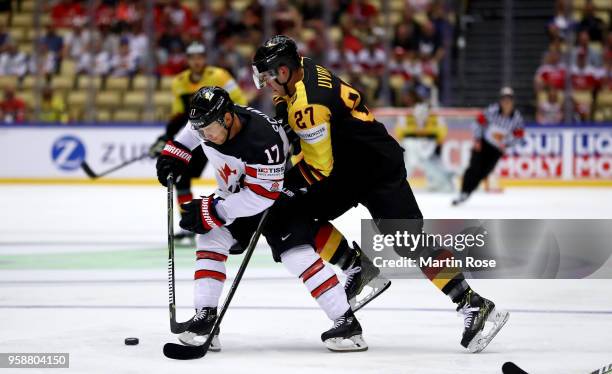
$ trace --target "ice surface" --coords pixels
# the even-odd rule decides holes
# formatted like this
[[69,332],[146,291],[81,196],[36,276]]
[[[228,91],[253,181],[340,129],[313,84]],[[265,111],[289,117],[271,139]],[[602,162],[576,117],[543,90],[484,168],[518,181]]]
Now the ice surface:
[[[222,326],[222,353],[209,353],[204,359],[187,362],[171,361],[162,355],[163,343],[176,340],[169,332],[167,313],[165,191],[162,187],[74,186],[0,186],[0,352],[70,352],[70,369],[57,369],[53,372],[90,373],[329,373],[349,372],[388,373],[500,373],[504,361],[513,361],[530,373],[588,373],[612,361],[612,280],[474,280],[470,283],[477,291],[513,313],[507,325],[483,353],[469,355],[459,344],[463,322],[455,313],[452,303],[426,280],[394,280],[389,291],[358,313],[370,350],[364,353],[336,354],[327,351],[318,336],[331,325],[297,279],[292,279],[281,265],[273,263],[266,245],[262,240]],[[417,199],[426,218],[612,218],[612,189],[516,189],[499,194],[476,194],[465,206],[450,208],[451,195],[417,193]],[[193,248],[177,248],[177,296],[180,321],[190,317]],[[359,219],[369,217],[365,209],[354,209],[336,223],[350,239],[359,239]],[[123,339],[131,335],[140,338],[139,346],[124,346]],[[241,258],[230,258],[229,282]],[[26,371],[48,373],[47,369]]]

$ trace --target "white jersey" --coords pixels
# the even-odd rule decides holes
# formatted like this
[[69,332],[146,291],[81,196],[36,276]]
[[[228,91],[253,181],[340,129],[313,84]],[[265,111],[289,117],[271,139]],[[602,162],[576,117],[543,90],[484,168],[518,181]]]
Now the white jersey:
[[235,105],[235,112],[241,120],[242,130],[233,138],[220,145],[203,141],[191,127],[190,122],[181,130],[175,139],[192,150],[201,145],[210,165],[214,167],[218,188],[214,195],[222,198],[215,207],[217,212],[227,225],[237,218],[253,216],[262,212],[271,206],[280,195],[283,185],[285,166],[285,156],[288,151],[288,143],[287,138],[281,126],[275,121],[261,112],[249,107]]
[[510,146],[516,141],[515,133],[524,128],[524,122],[520,113],[516,108],[509,116],[503,116],[499,103],[495,103],[487,107],[476,125],[476,137],[484,139],[491,144],[499,148]]

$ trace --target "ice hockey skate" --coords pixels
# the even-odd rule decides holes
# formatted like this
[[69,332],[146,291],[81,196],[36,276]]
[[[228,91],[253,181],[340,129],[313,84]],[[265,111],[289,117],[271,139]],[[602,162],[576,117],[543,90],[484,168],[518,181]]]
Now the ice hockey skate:
[[[192,346],[200,346],[204,344],[209,335],[217,317],[217,309],[215,308],[205,307],[197,310],[192,322],[185,332],[181,333],[178,337],[179,341],[185,345]],[[219,331],[218,329],[212,340],[209,351],[220,351],[221,347],[218,335]]]
[[452,201],[452,205],[455,206],[457,206],[464,203],[468,199],[470,195],[466,193],[462,192],[459,196]]
[[482,297],[476,293],[470,290],[458,305],[457,312],[463,316],[465,326],[461,342],[461,345],[468,349],[472,353],[477,353],[483,351],[501,329],[507,321],[509,317],[509,313],[495,307],[495,304],[491,301]]
[[356,257],[352,265],[344,272],[347,277],[344,287],[346,292],[349,303],[353,311],[356,312],[382,293],[390,286],[391,281],[380,274],[380,269],[374,266],[367,256],[362,252],[357,243],[353,242],[353,247],[356,251]]
[[330,351],[339,352],[351,352],[364,351],[368,349],[367,343],[363,339],[361,326],[351,310],[348,310],[345,314],[335,320],[332,328],[321,335],[322,340]]

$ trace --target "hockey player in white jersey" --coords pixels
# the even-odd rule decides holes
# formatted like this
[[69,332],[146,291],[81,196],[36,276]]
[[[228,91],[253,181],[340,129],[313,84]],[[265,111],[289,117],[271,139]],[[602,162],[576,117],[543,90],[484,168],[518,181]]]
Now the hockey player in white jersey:
[[[185,212],[179,224],[182,228],[196,233],[196,257],[194,299],[196,313],[187,331],[179,335],[179,340],[185,345],[203,345],[210,333],[217,316],[217,307],[226,276],[225,262],[229,253],[241,253],[236,248],[246,248],[264,212],[282,195],[285,161],[289,146],[283,129],[272,119],[255,109],[233,104],[227,92],[220,87],[204,87],[194,94],[191,103],[188,123],[173,141],[168,141],[157,161],[157,172],[160,183],[164,186],[170,172],[180,179],[191,159],[191,151],[201,145],[215,172],[218,188],[213,195],[195,199],[183,206]],[[344,289],[330,266],[322,261],[312,246],[305,245],[289,249],[280,254],[281,261],[291,273],[302,279],[308,290],[335,325],[321,336],[328,349],[340,351],[356,351],[368,349],[362,337],[361,327],[351,311]],[[220,350],[219,338],[214,336],[210,350]],[[344,322],[339,330],[338,322],[341,318]]]

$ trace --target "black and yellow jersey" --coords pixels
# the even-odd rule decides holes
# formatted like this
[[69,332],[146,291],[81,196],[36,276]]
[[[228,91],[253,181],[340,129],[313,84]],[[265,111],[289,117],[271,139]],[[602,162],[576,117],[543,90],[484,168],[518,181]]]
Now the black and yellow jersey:
[[332,174],[356,173],[361,176],[370,178],[374,176],[383,177],[395,172],[402,163],[402,149],[394,138],[388,134],[383,124],[376,121],[373,114],[367,106],[361,93],[325,68],[316,64],[308,58],[303,58],[304,78],[296,84],[294,96],[274,97],[275,105],[285,101],[287,105],[288,122],[293,131],[299,136],[303,159],[309,169],[311,175],[304,177],[312,183],[312,177],[319,181]]
[[414,115],[407,115],[404,119],[405,123],[398,123],[396,127],[396,135],[398,139],[409,137],[428,138],[435,139],[438,144],[442,144],[444,141],[448,133],[448,129],[443,119],[438,116],[430,113],[421,125],[417,120]]
[[173,79],[172,86],[173,99],[172,108],[172,116],[182,113],[187,113],[189,108],[189,103],[192,95],[200,88],[206,86],[218,86],[226,90],[229,94],[234,103],[241,105],[247,105],[245,96],[240,88],[229,72],[221,68],[213,66],[207,66],[204,71],[200,80],[196,82],[192,82],[190,78],[190,69],[186,70],[180,73]]
[[229,94],[234,103],[241,105],[246,105],[247,101],[244,94],[229,72],[221,68],[213,66],[207,66],[204,71],[200,80],[196,82],[191,81],[189,68],[179,74],[172,80],[172,92],[173,96],[172,109],[172,116],[166,127],[165,137],[169,138],[173,138],[187,122],[187,114],[189,110],[189,106],[192,95],[200,88],[206,86],[218,86],[224,88]]

